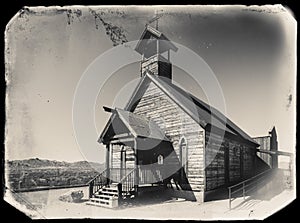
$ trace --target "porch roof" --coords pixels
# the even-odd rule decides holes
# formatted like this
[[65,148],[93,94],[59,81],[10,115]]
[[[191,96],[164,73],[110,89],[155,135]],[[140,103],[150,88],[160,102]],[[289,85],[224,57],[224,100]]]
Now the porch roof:
[[138,137],[154,139],[165,141],[169,141],[165,135],[163,131],[155,122],[148,118],[140,115],[135,114],[129,111],[124,110],[119,108],[111,109],[112,115],[108,124],[103,132],[100,136],[98,142],[102,142],[104,143],[108,141],[118,134],[128,133],[136,138]]

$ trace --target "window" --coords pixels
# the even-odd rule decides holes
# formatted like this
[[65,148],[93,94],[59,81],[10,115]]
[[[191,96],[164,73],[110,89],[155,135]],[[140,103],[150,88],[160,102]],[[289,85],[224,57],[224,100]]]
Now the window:
[[179,142],[180,142],[179,145],[180,159],[181,165],[185,171],[186,172],[187,172],[188,162],[188,151],[187,142],[185,137],[182,137]]
[[163,156],[161,155],[159,155],[157,159],[158,159],[158,163],[159,165],[163,165]]

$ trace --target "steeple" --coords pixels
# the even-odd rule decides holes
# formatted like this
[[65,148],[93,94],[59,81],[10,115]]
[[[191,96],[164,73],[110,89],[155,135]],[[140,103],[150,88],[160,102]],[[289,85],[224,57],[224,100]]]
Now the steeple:
[[[138,53],[142,55],[141,66],[141,76],[143,76],[145,71],[147,70],[151,71],[154,75],[160,76],[172,79],[172,65],[170,61],[170,51],[172,50],[176,52],[178,49],[163,33],[154,28],[147,24],[145,29],[142,35],[135,48]],[[158,20],[158,14],[153,19],[149,21],[151,23]],[[158,28],[158,21],[155,26]]]

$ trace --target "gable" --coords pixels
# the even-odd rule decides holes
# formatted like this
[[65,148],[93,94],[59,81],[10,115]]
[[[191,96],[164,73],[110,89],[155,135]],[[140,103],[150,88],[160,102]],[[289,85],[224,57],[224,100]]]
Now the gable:
[[121,109],[117,108],[115,109],[111,109],[112,114],[108,123],[109,123],[104,130],[97,141],[105,144],[115,137],[120,135],[133,136],[135,137],[155,139],[163,141],[168,141],[164,134],[155,122],[154,123],[151,119],[147,119],[146,116],[141,116],[128,111]]
[[186,92],[177,86],[173,84],[169,81],[164,80],[162,77],[158,77],[150,74],[152,72],[146,71],[144,76],[136,89],[127,105],[126,104],[125,110],[133,111],[141,98],[150,82],[154,83],[161,90],[173,101],[182,109],[194,120],[201,125],[202,128],[211,127],[212,126],[220,130],[224,129],[225,133],[233,135],[240,138],[253,145],[258,147],[258,145],[248,134],[243,131],[229,119],[216,109],[210,106],[194,96]]
[[[182,139],[186,144],[186,159],[189,160],[186,164],[187,172],[186,172],[189,183],[193,190],[203,190],[204,186],[204,177],[203,175],[204,163],[205,130],[180,107],[159,88],[151,81],[147,87],[147,88],[135,107],[133,109],[133,113],[143,116],[154,121],[160,128],[171,143],[176,155],[176,158],[171,158],[178,161],[182,158]],[[176,162],[172,163],[177,165]]]

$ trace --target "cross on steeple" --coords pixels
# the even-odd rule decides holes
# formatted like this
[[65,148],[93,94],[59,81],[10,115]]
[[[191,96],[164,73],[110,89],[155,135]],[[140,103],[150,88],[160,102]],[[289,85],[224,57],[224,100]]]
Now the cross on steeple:
[[151,20],[150,19],[146,25],[147,26],[152,23],[156,21],[156,26],[155,27],[157,31],[158,29],[158,23],[159,17],[160,19],[163,15],[164,14],[159,14],[159,12],[163,12],[163,10],[155,10],[155,14],[153,15],[155,15]]

